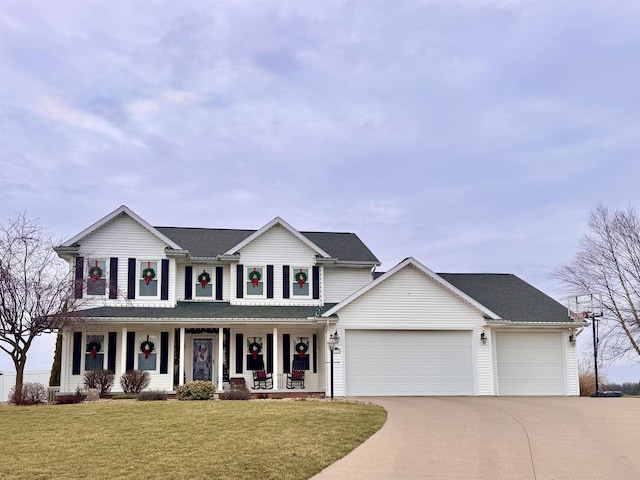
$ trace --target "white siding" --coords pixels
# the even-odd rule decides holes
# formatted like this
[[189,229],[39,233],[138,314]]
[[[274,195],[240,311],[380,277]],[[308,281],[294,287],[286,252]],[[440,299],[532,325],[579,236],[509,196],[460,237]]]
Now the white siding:
[[[137,361],[139,349],[138,340],[141,335],[155,335],[159,341],[156,346],[157,358],[156,371],[150,371],[151,381],[148,389],[156,389],[167,391],[173,391],[173,362],[174,328],[168,326],[156,327],[128,325],[128,332],[136,332],[134,365],[137,369]],[[84,350],[81,356],[81,374],[72,376],[73,340],[73,331],[64,330],[63,337],[61,383],[61,392],[67,393],[74,392],[77,388],[84,389]],[[112,393],[123,392],[120,383],[120,378],[124,369],[122,363],[122,325],[116,327],[98,324],[87,326],[87,330],[83,332],[82,348],[84,348],[86,335],[91,334],[105,335],[104,368],[107,368],[108,332],[113,331],[117,332],[115,359],[115,375]],[[160,374],[160,331],[169,331],[169,361],[167,374]]]
[[[278,350],[274,356],[274,371],[278,376],[278,390],[286,390],[286,377],[283,372],[283,334],[289,334],[291,343],[290,348],[290,355],[294,354],[294,336],[308,336],[310,344],[309,353],[309,370],[305,372],[305,390],[322,390],[324,386],[324,379],[322,371],[324,367],[322,354],[323,342],[323,333],[306,328],[288,327],[279,327],[277,334]],[[273,334],[273,327],[256,327],[237,329],[231,329],[229,377],[234,378],[244,377],[249,388],[253,387],[253,380],[252,371],[246,369],[247,337],[262,337],[264,346],[264,360],[266,365],[267,334]],[[243,334],[243,374],[236,374],[236,334]],[[318,335],[317,339],[318,343],[317,373],[313,373],[313,333]]]
[[140,298],[133,300],[127,300],[128,272],[128,258],[134,258],[138,261],[147,260],[161,260],[166,258],[164,251],[167,245],[135,221],[126,215],[122,214],[90,234],[80,242],[80,255],[86,259],[97,258],[107,259],[107,268],[109,264],[108,259],[112,257],[118,257],[118,300],[109,300],[107,296],[103,297],[85,297],[83,307],[89,307],[107,305],[139,305],[172,306],[175,302],[175,292],[176,288],[175,277],[176,268],[174,259],[170,259],[169,272],[169,300],[165,301]]
[[450,329],[466,329],[483,326],[484,322],[481,312],[412,266],[407,266],[342,309],[337,312],[341,328],[420,329],[445,330]]
[[[311,298],[299,299],[293,298],[283,299],[283,264],[292,267],[308,267],[311,275],[311,267],[315,265],[315,252],[309,247],[280,225],[276,225],[251,242],[240,251],[240,262],[245,268],[251,266],[261,266],[265,267],[264,279],[266,291],[266,265],[274,265],[274,299],[245,297],[240,299],[236,297],[236,265],[232,266],[229,284],[231,302],[244,305],[261,304],[302,305],[318,305],[323,300],[315,300]],[[323,299],[323,269],[320,267],[320,299]]]
[[353,293],[372,281],[372,274],[370,268],[344,268],[334,267],[328,268],[324,267],[324,301],[328,303],[339,303]]
[[567,366],[566,364],[567,376],[567,395],[575,396],[580,395],[579,380],[578,355],[576,343],[572,344],[569,343],[569,336],[574,332],[568,331],[563,334],[564,340],[567,350],[566,358]]
[[[490,344],[484,345],[480,343],[480,335],[484,321],[481,312],[447,289],[415,268],[409,265],[373,288],[338,312],[341,336],[345,329],[414,330],[473,330],[471,341],[476,394],[488,395],[494,391]],[[344,388],[342,384],[345,374],[344,354],[349,345],[340,346],[342,352],[337,359],[339,363],[335,374],[336,394],[344,395]]]

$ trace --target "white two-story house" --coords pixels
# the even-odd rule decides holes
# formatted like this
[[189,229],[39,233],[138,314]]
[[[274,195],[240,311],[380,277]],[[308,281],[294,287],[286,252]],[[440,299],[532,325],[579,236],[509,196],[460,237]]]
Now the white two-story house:
[[[327,395],[332,384],[337,396],[384,395],[511,395],[515,394],[578,395],[575,334],[582,325],[572,321],[562,305],[511,274],[436,274],[411,257],[384,274],[375,271],[380,262],[355,233],[300,232],[279,217],[257,230],[163,227],[153,227],[124,205],[56,248],[58,255],[69,262],[75,278],[75,296],[82,301],[81,321],[63,329],[61,392],[72,392],[83,385],[84,371],[106,368],[118,376],[131,369],[147,370],[151,376],[150,388],[171,391],[188,380],[209,380],[222,392],[231,378],[244,378],[251,388],[255,370],[265,370],[273,381],[268,385],[273,392],[284,391],[287,377],[294,366],[305,369],[305,391]],[[341,339],[334,353],[333,380],[330,376],[328,339],[335,334]],[[120,391],[117,379],[113,391]]]

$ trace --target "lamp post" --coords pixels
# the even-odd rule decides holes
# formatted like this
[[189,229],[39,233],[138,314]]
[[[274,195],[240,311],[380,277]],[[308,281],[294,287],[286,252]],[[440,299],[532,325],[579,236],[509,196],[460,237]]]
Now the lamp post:
[[331,399],[334,400],[334,352],[337,350],[339,354],[339,349],[337,349],[340,339],[337,330],[332,334],[330,334],[327,344],[330,351],[330,385]]

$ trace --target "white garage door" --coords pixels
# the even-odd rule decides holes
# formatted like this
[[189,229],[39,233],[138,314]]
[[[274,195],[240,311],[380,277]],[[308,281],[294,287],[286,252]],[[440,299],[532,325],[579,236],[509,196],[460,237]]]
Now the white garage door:
[[347,330],[345,345],[346,395],[353,396],[449,395],[474,395],[471,331],[391,331]]
[[496,332],[498,379],[498,391],[500,395],[565,395],[565,383],[563,353],[563,337],[561,333],[553,332],[532,332],[528,333]]

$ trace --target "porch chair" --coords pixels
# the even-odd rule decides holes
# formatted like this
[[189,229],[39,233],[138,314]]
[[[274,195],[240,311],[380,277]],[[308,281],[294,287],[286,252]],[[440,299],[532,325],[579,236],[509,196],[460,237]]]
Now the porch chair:
[[293,360],[293,367],[291,373],[287,374],[287,381],[286,388],[291,389],[295,389],[295,384],[299,385],[301,389],[305,388],[304,380],[305,376],[304,363],[305,362]]
[[253,385],[253,389],[273,389],[273,383],[272,374],[268,373],[264,370],[253,370],[253,379],[254,383]]

